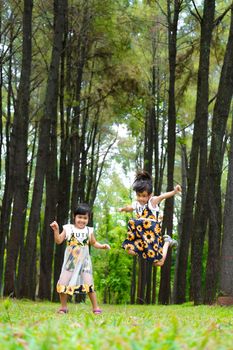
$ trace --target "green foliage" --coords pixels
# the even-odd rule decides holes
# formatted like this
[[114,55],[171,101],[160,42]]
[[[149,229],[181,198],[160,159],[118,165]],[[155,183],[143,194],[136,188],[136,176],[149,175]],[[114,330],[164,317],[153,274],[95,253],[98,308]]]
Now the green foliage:
[[94,219],[98,224],[96,226],[96,234],[98,241],[110,243],[111,250],[106,252],[99,251],[92,249],[92,259],[95,273],[94,278],[96,288],[102,300],[111,303],[128,303],[130,298],[131,272],[132,259],[125,253],[121,247],[121,245],[126,235],[126,221],[117,210],[124,203],[121,201],[129,201],[129,195],[128,191],[122,183],[120,178],[114,173],[113,173],[108,180],[108,184],[103,179],[100,185],[101,189],[95,206]]
[[129,303],[130,295],[131,275],[130,270],[132,263],[132,259],[125,253],[121,247],[122,242],[124,238],[125,232],[124,228],[115,227],[117,228],[108,234],[113,236],[110,240],[111,250],[106,254],[104,258],[100,257],[99,252],[97,258],[93,253],[93,259],[94,267],[97,272],[94,276],[95,284],[97,290],[102,296],[106,296],[105,302],[118,304],[121,303]]
[[119,349],[172,350],[187,349],[204,350],[211,349],[216,350],[221,349],[225,350],[232,349],[232,329],[233,307],[226,308],[217,306],[202,306],[194,307],[189,304],[178,306],[103,306],[103,314],[96,316],[92,314],[89,301],[85,304],[69,304],[69,314],[65,315],[56,314],[59,305],[46,302],[35,302],[12,300],[8,310],[12,323],[6,318],[5,301],[0,300],[0,349],[5,350],[19,350],[23,349],[44,350],[60,350],[66,348],[73,350],[96,350]]

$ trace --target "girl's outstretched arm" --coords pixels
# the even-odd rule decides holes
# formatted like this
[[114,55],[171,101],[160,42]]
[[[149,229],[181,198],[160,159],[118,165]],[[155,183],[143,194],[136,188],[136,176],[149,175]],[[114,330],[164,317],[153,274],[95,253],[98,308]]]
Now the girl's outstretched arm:
[[90,243],[94,248],[99,249],[110,249],[110,246],[107,244],[102,244],[97,241],[96,240],[94,235],[93,232],[90,236]]
[[178,193],[181,193],[182,190],[180,185],[176,185],[174,189],[174,190],[167,192],[164,193],[158,196],[154,196],[151,198],[151,202],[154,207],[162,201],[162,200],[172,197]]
[[102,244],[96,241],[93,245],[93,247],[95,247],[97,249],[105,249],[109,250],[110,248],[111,247],[107,244]]
[[128,205],[124,207],[118,209],[119,212],[132,212],[134,210],[132,206],[133,205]]
[[54,233],[54,239],[57,244],[61,244],[65,239],[66,235],[66,232],[63,230],[60,234],[59,231],[59,227],[57,222],[55,221],[53,221],[50,225],[50,226],[52,229]]

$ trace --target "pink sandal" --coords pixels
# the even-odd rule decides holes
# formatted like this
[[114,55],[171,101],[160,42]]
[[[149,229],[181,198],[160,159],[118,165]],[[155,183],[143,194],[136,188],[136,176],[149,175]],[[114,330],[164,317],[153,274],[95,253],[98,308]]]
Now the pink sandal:
[[60,308],[57,312],[57,313],[62,314],[67,314],[68,313],[68,309],[64,308]]
[[100,309],[97,309],[93,310],[93,312],[96,316],[97,315],[102,313],[102,310]]

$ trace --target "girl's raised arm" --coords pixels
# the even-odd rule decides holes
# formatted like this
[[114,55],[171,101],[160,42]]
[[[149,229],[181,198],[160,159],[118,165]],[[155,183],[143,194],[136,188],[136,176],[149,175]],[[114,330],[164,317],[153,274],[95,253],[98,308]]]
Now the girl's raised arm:
[[178,192],[179,194],[182,190],[180,185],[176,185],[174,189],[174,190],[167,192],[164,193],[158,196],[154,196],[151,198],[151,202],[154,207],[158,204],[163,200],[171,197],[177,194]]
[[59,227],[57,222],[55,221],[51,223],[50,226],[52,229],[54,233],[54,239],[57,244],[61,244],[65,239],[66,235],[66,232],[63,230],[60,234],[59,231]]

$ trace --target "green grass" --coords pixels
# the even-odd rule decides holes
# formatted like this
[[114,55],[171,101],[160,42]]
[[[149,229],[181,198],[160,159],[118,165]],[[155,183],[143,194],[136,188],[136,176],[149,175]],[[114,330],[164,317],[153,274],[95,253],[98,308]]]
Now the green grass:
[[1,299],[0,304],[0,349],[17,350],[15,349],[51,350],[56,349],[67,350],[109,350],[113,349],[136,350],[144,350],[208,349],[215,350],[232,349],[233,307],[207,306],[199,306],[195,307],[190,304],[165,306],[156,306],[142,305],[138,306],[124,305],[103,305],[103,315],[92,315],[89,301],[85,304],[69,304],[69,315],[57,315],[58,304],[46,302],[37,302]]

